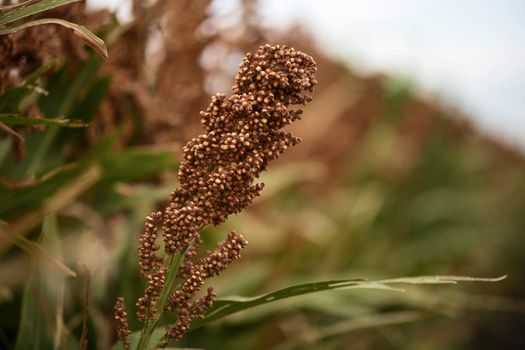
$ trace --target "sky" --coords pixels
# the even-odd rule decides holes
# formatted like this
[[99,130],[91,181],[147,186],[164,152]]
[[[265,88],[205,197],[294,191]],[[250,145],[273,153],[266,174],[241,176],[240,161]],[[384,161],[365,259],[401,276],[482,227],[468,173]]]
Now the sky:
[[352,67],[366,71],[383,71],[409,80],[429,94],[437,95],[462,109],[485,130],[525,149],[525,0],[373,0],[365,1],[343,0],[265,0],[263,8],[265,22],[270,25],[280,25],[298,20],[306,24],[315,35],[319,44],[334,55],[349,63]]
[[[481,128],[525,150],[525,0],[395,0],[261,0],[264,24],[274,27],[283,27],[299,20],[314,34],[320,46],[355,69],[365,71],[389,73],[397,77],[409,80],[427,94],[436,95],[466,112]],[[215,8],[234,6],[239,0],[216,0]],[[91,0],[100,4],[122,3],[118,0]],[[126,5],[120,5],[122,13],[126,12]]]

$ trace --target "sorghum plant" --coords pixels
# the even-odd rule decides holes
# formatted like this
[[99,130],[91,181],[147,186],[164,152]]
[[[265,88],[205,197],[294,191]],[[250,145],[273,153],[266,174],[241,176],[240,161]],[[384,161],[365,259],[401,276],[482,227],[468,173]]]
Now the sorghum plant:
[[[203,296],[197,296],[207,279],[216,276],[235,260],[239,259],[241,251],[248,243],[240,233],[230,232],[225,241],[219,244],[217,249],[197,260],[197,246],[202,243],[199,232],[207,224],[217,225],[225,221],[230,214],[238,213],[249,205],[261,192],[264,184],[255,181],[271,160],[277,159],[288,147],[298,144],[300,139],[281,129],[301,117],[302,110],[289,107],[307,103],[312,99],[307,93],[312,92],[317,82],[315,78],[316,62],[308,55],[282,45],[264,45],[254,54],[248,53],[243,60],[230,96],[216,94],[205,112],[201,112],[201,123],[205,133],[193,139],[184,146],[184,153],[178,174],[180,185],[172,194],[167,207],[162,211],[152,213],[147,218],[138,249],[140,272],[147,282],[145,293],[136,303],[138,318],[144,322],[138,349],[166,346],[170,340],[179,340],[189,328],[193,319],[202,317],[212,305],[216,296],[211,286]],[[118,336],[126,349],[131,348],[127,336],[131,333],[128,326],[123,298],[119,298],[115,306],[115,318],[117,322]],[[165,312],[174,312],[177,316],[176,324],[166,326],[166,333],[159,344],[150,344],[151,334]],[[157,238],[162,231],[163,255]]]

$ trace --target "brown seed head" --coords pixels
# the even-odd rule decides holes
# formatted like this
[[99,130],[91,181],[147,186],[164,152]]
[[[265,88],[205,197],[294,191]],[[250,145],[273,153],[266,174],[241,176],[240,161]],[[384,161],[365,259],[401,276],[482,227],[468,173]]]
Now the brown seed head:
[[124,300],[121,296],[116,301],[114,308],[114,318],[116,322],[117,326],[117,333],[118,339],[122,342],[124,349],[129,350],[130,346],[129,340],[127,338],[131,333],[128,323]]
[[310,56],[283,45],[264,45],[254,54],[247,54],[242,63],[230,96],[223,94],[215,94],[208,109],[201,113],[201,121],[206,133],[194,138],[184,146],[184,154],[179,171],[180,187],[172,194],[170,203],[165,212],[163,224],[165,246],[168,253],[185,250],[198,235],[199,228],[210,223],[217,225],[225,220],[229,215],[239,212],[250,204],[263,188],[263,184],[254,182],[261,172],[265,170],[269,162],[275,159],[288,148],[297,144],[300,140],[291,134],[279,130],[300,117],[302,110],[290,110],[289,105],[309,103],[311,97],[306,93],[312,91],[317,82],[315,78],[316,66],[314,61]]

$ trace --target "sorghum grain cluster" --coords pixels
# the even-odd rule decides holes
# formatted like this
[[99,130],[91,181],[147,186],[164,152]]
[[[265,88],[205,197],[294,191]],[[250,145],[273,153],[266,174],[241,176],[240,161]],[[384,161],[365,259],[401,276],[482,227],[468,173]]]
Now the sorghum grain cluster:
[[[173,325],[167,327],[163,345],[172,339],[180,339],[189,328],[193,318],[203,317],[215,298],[214,288],[209,288],[206,295],[195,300],[206,279],[217,275],[233,261],[238,259],[247,242],[243,236],[235,232],[229,233],[227,238],[214,252],[207,252],[206,256],[194,262],[197,252],[196,248],[201,242],[199,230],[207,224],[218,225],[226,220],[228,216],[244,209],[260,194],[264,184],[255,182],[260,173],[266,169],[269,162],[275,159],[288,148],[299,143],[300,139],[281,129],[301,117],[302,109],[290,109],[290,105],[305,104],[311,100],[309,94],[317,83],[315,78],[316,64],[310,56],[283,45],[264,45],[254,54],[248,53],[241,64],[231,96],[216,93],[206,111],[201,112],[201,123],[205,133],[193,139],[184,146],[184,152],[178,175],[181,186],[172,193],[169,203],[163,212],[152,213],[147,217],[145,227],[140,239],[139,256],[140,273],[147,279],[146,292],[137,303],[137,316],[144,321],[158,317],[157,312],[172,311],[177,313],[178,321]],[[166,275],[170,267],[163,262],[159,253],[160,247],[157,241],[161,230],[166,255],[186,254],[177,276],[182,279],[178,289],[170,294],[164,310],[157,310],[157,301],[166,284]]]

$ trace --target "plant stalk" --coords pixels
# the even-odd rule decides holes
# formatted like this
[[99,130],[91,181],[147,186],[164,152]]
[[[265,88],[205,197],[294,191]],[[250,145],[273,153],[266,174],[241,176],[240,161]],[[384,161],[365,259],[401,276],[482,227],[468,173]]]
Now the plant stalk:
[[145,323],[136,350],[150,350],[149,344],[154,330],[163,314],[163,311],[174,283],[183,258],[185,254],[180,252],[174,254],[167,257],[168,272],[166,278],[165,284],[158,301],[155,306],[157,311],[153,319],[148,319]]

